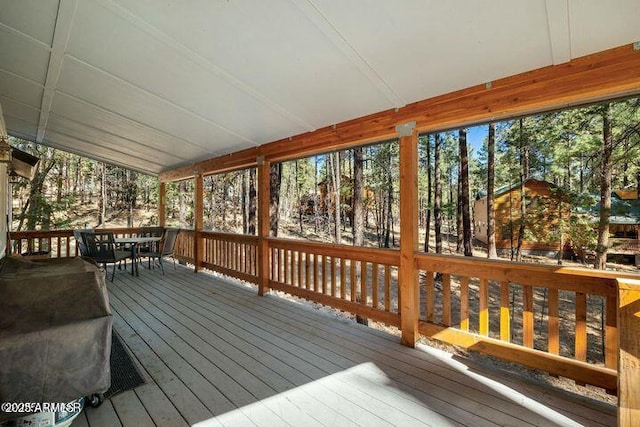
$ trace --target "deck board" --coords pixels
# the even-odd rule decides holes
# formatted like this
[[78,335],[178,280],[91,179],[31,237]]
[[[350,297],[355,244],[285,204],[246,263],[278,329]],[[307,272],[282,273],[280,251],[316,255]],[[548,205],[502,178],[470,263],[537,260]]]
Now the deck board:
[[123,425],[133,425],[141,427],[154,427],[155,425],[141,401],[139,399],[134,390],[128,390],[111,398],[111,402],[118,417]]
[[140,269],[140,278],[118,272],[115,282],[108,285],[116,330],[152,382],[115,397],[96,410],[88,409],[74,425],[136,425],[181,426],[199,423],[209,426],[259,425],[305,426],[402,425],[616,425],[615,407],[521,380],[516,376],[496,371],[424,346],[412,349],[399,345],[397,337],[342,319],[335,318],[272,295],[259,298],[253,288],[236,284],[206,272],[195,274],[184,266],[174,270],[167,267],[165,277],[157,270]]

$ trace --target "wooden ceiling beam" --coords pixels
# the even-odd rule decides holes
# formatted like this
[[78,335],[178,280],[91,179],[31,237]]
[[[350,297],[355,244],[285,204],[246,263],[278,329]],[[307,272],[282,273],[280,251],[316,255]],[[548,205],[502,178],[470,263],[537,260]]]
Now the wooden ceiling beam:
[[159,174],[161,181],[184,179],[197,173],[208,174],[255,166],[257,157],[262,156],[271,162],[293,159],[396,137],[395,125],[415,120],[418,131],[425,132],[438,131],[585,104],[615,98],[640,94],[640,52],[630,44],[578,58],[563,64],[549,66],[413,103],[401,108],[388,110],[277,141]]

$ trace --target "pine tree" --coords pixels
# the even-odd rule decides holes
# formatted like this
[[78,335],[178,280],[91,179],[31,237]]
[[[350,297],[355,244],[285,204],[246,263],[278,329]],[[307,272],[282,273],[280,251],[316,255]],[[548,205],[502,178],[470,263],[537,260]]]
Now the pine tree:
[[440,134],[436,133],[434,136],[434,205],[435,227],[435,234],[436,254],[442,254],[442,228],[443,218],[441,202],[442,200],[442,179],[440,169],[440,155],[441,143]]
[[464,252],[464,256],[473,256],[472,241],[472,237],[469,196],[469,165],[468,158],[467,137],[465,129],[460,129],[459,134],[460,170],[460,192],[459,196],[461,209]]
[[495,188],[495,124],[490,122],[487,145],[487,152],[488,156],[487,161],[487,242],[488,258],[497,258],[497,254],[495,236],[495,211],[494,206],[495,194],[494,196]]

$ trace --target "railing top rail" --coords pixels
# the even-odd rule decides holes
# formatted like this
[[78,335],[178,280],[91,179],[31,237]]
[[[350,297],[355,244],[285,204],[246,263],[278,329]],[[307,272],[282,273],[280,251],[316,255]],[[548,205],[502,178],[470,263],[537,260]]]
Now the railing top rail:
[[540,265],[459,256],[416,253],[416,263],[420,269],[455,275],[459,275],[497,281],[509,281],[526,285],[550,287],[569,291],[582,292],[597,295],[614,296],[616,291],[616,279],[622,278],[635,279],[640,279],[640,275],[628,273],[606,271],[575,267]]
[[225,232],[213,231],[201,231],[200,234],[204,237],[211,237],[216,239],[256,245],[258,241],[258,237],[254,235],[241,234],[237,234]]
[[10,238],[13,240],[28,238],[35,238],[58,237],[58,236],[62,237],[73,236],[73,230],[27,230],[23,231],[13,231],[9,233]]
[[[35,237],[42,237],[72,236],[75,229],[57,229],[55,230],[31,230],[11,231],[10,235],[12,239]],[[142,227],[109,227],[107,228],[96,228],[96,230],[123,233],[134,233],[139,231]]]

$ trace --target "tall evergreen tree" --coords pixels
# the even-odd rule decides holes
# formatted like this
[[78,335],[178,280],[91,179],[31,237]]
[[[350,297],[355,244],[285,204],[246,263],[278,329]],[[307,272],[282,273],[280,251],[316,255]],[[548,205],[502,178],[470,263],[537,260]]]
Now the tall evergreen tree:
[[488,258],[497,258],[497,254],[495,236],[495,211],[494,207],[495,195],[494,196],[495,188],[495,124],[490,122],[487,143],[487,218],[487,242]]
[[460,170],[460,192],[459,196],[461,209],[464,253],[465,256],[473,256],[471,223],[469,195],[470,194],[469,183],[469,167],[466,129],[460,129],[459,134]]
[[612,163],[613,141],[611,117],[611,107],[608,102],[601,107],[602,123],[602,140],[601,163],[600,190],[600,209],[598,229],[598,239],[595,262],[595,268],[604,269],[606,268],[608,246],[609,246],[609,220],[611,209],[611,192],[612,176],[611,169]]
[[352,212],[353,222],[352,226],[353,240],[353,246],[364,246],[364,220],[363,197],[363,177],[364,155],[364,151],[363,147],[357,147],[353,149],[353,191]]
[[434,136],[434,205],[435,227],[435,235],[436,253],[442,253],[442,226],[443,222],[442,203],[442,179],[440,169],[440,157],[441,143],[440,134],[436,133]]

